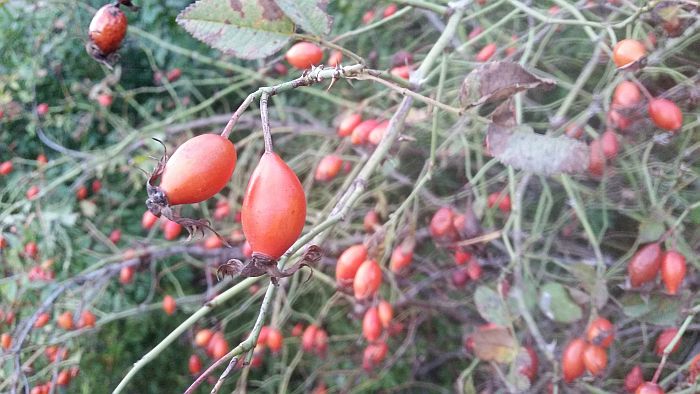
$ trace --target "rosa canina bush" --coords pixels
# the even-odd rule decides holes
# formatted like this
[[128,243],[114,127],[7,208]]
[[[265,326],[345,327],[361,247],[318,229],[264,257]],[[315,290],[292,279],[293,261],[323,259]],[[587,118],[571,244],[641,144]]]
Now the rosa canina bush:
[[581,1],[533,2],[403,2],[214,0],[153,2],[67,0],[59,2],[6,2],[0,5],[0,263],[0,392],[117,393],[229,392],[244,389],[251,392],[697,392],[697,330],[700,227],[697,99],[700,95],[697,8],[692,2]]

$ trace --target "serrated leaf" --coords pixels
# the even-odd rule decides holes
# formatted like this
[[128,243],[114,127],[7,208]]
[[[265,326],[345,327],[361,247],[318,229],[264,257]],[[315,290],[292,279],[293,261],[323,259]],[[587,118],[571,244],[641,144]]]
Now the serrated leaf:
[[492,326],[490,327],[481,327],[471,336],[474,343],[474,351],[477,357],[485,361],[493,361],[501,363],[509,363],[514,360],[517,354],[517,345],[515,340],[506,327]]
[[331,31],[333,19],[326,12],[328,0],[274,0],[284,13],[303,29],[310,33],[318,35],[328,35]]
[[530,172],[541,175],[554,175],[563,173],[574,174],[581,173],[587,170],[588,166],[589,148],[585,143],[565,136],[552,137],[535,133],[531,127],[523,125],[510,128],[499,125],[495,123],[491,123],[488,128],[486,139],[487,150],[491,155],[504,164],[510,165],[516,169]]
[[668,296],[660,294],[654,294],[644,297],[639,294],[629,293],[623,296],[620,301],[623,306],[623,311],[625,315],[643,322],[660,325],[674,325],[680,317],[681,305],[681,301],[679,297]]
[[567,323],[571,323],[581,319],[583,315],[582,309],[572,299],[564,286],[555,282],[548,282],[541,287],[540,291],[539,306],[543,313],[550,319],[558,322]]
[[294,31],[294,24],[282,11],[273,0],[199,0],[186,8],[177,16],[177,22],[194,37],[213,47],[233,56],[245,59],[256,59],[271,55],[284,46],[289,40]]
[[554,86],[556,82],[552,80],[538,77],[526,70],[519,64],[511,62],[489,62],[473,70],[465,77],[460,90],[460,102],[463,107],[472,107],[499,100],[508,98],[519,92],[542,85],[546,87]]
[[484,285],[477,286],[474,296],[474,299],[477,309],[480,314],[486,321],[503,326],[510,324],[510,319],[506,304],[503,301],[499,295],[495,291]]

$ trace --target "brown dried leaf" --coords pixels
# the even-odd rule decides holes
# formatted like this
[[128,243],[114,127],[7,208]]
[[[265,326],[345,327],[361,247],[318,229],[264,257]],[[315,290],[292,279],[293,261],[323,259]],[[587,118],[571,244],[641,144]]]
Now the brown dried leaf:
[[485,103],[508,98],[519,92],[543,85],[550,87],[556,85],[555,81],[538,77],[529,72],[517,63],[507,62],[489,62],[475,69],[467,75],[462,84],[460,92],[460,102],[462,106],[467,108],[477,106]]
[[517,169],[543,175],[552,175],[564,173],[576,174],[588,171],[589,149],[585,143],[565,136],[553,137],[534,133],[531,127],[522,125],[511,128],[492,123],[487,130],[486,143],[488,152],[502,163],[512,166]]
[[517,354],[517,345],[516,341],[511,335],[507,328],[497,326],[485,326],[479,328],[472,336],[474,344],[474,352],[479,358],[485,361],[494,361],[500,363],[508,363],[513,361]]

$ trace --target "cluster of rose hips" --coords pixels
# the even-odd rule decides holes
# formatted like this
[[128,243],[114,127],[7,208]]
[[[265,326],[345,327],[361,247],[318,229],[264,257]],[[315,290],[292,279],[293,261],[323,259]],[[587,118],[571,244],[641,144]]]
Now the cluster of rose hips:
[[677,294],[686,275],[687,265],[685,256],[675,250],[662,251],[659,241],[642,246],[632,257],[627,266],[629,279],[631,287],[636,288],[655,280],[660,272],[662,280],[665,286],[667,293],[673,295]]
[[[667,98],[651,96],[642,85],[635,81],[624,80],[618,84],[613,93],[611,107],[607,115],[607,130],[599,137],[590,142],[589,171],[592,175],[599,176],[603,174],[608,161],[612,160],[617,156],[619,148],[618,136],[616,130],[623,134],[628,133],[636,125],[634,116],[641,110],[645,95],[647,102],[646,108],[649,117],[655,126],[670,133],[677,133],[683,126],[683,114],[677,104]],[[631,39],[623,39],[613,47],[613,60],[616,66],[622,70],[634,70],[642,67],[647,54],[645,46],[639,41]],[[583,133],[583,126],[572,122],[567,127],[566,134],[574,138],[580,138]]]
[[[227,354],[230,349],[229,344],[222,331],[216,331],[209,329],[199,329],[195,335],[194,340],[195,347],[202,349],[203,353],[214,360],[218,360]],[[188,367],[191,374],[196,375],[200,374],[202,369],[202,363],[201,359],[197,353],[193,353],[188,360]]]

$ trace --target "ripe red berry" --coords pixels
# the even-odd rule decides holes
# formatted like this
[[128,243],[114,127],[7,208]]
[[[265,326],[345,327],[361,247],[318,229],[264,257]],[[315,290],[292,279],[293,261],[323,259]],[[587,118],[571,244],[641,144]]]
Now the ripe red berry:
[[200,329],[195,335],[194,342],[196,346],[201,347],[207,347],[207,346],[213,335],[214,334],[212,330],[208,329]]
[[175,299],[171,296],[170,295],[166,295],[163,300],[163,309],[166,313],[167,315],[171,315],[175,312],[176,308],[176,303]]
[[338,136],[343,137],[350,136],[355,128],[362,122],[362,118],[360,114],[356,113],[351,113],[344,116],[340,121],[337,131]]
[[362,333],[365,339],[369,342],[373,342],[377,340],[380,336],[382,331],[382,325],[380,320],[378,311],[376,307],[369,307],[365,313],[362,322]]
[[215,235],[209,235],[211,236],[207,237],[204,243],[204,247],[207,249],[218,249],[222,247],[223,246],[223,242],[221,238],[220,238]]
[[630,393],[634,393],[640,385],[644,384],[644,379],[642,370],[640,366],[637,365],[631,369],[629,373],[625,376],[624,383],[625,390]]
[[314,178],[315,180],[323,182],[329,181],[335,178],[341,170],[343,162],[341,158],[337,155],[332,154],[323,157],[317,166]]
[[386,133],[389,125],[389,121],[381,121],[376,127],[372,129],[367,139],[370,144],[377,146],[381,141]]
[[510,195],[506,192],[495,192],[490,194],[487,198],[487,207],[492,208],[498,204],[498,208],[504,213],[510,212],[511,208],[511,202]]
[[79,319],[78,322],[78,328],[91,328],[95,327],[96,321],[96,317],[92,312],[88,310],[84,310],[81,314]]
[[12,338],[10,334],[8,333],[3,333],[0,337],[0,347],[3,349],[7,350],[11,347],[12,343]]
[[409,65],[403,65],[394,67],[390,70],[390,74],[396,77],[408,80],[410,77],[411,70],[411,66]]
[[583,374],[585,367],[583,357],[584,351],[588,345],[582,338],[576,338],[567,344],[562,354],[561,366],[565,383],[570,383]]
[[38,247],[36,243],[37,242],[30,241],[25,244],[24,249],[24,253],[27,258],[35,259],[38,255]]
[[308,352],[313,352],[315,347],[315,340],[316,334],[319,329],[317,325],[312,324],[307,326],[302,335],[301,344],[303,351]]
[[188,367],[190,374],[195,375],[199,375],[202,369],[202,364],[201,360],[196,354],[192,354],[189,359],[188,362]]
[[676,295],[686,275],[686,261],[685,256],[676,251],[671,250],[664,253],[661,263],[661,273],[664,284],[669,294]]
[[88,193],[88,190],[86,186],[82,185],[76,190],[76,197],[79,201],[83,200],[87,197]]
[[181,70],[178,68],[173,68],[173,69],[167,72],[166,77],[167,78],[169,82],[174,82],[180,78],[181,74]]
[[388,347],[385,342],[381,341],[382,342],[373,343],[369,344],[365,349],[363,353],[363,359],[362,366],[365,371],[370,371],[380,364],[384,359],[388,351]]
[[691,384],[695,384],[697,379],[700,374],[700,353],[697,353],[691,360],[690,364],[688,368],[688,373],[687,382]]
[[659,243],[652,243],[644,246],[635,253],[628,264],[628,273],[632,287],[638,287],[646,283],[655,279],[659,271],[661,265],[662,255],[661,248]]
[[619,145],[616,133],[610,130],[606,130],[600,137],[600,142],[603,153],[606,158],[610,160],[616,157],[618,153]]
[[113,53],[119,48],[126,34],[127,28],[127,19],[124,13],[115,5],[110,3],[103,6],[96,12],[89,26],[88,31],[89,38],[94,45],[101,51],[100,55],[103,56]]
[[358,269],[353,284],[355,298],[359,300],[364,300],[374,295],[380,287],[382,279],[382,273],[381,269],[375,260],[366,260]]
[[306,199],[303,187],[295,173],[276,153],[266,152],[253,172],[249,181],[245,194],[241,212],[243,231],[252,248],[254,253],[259,253],[269,258],[277,259],[297,240],[303,229],[306,218]]
[[120,229],[114,229],[110,234],[108,238],[109,238],[109,240],[115,244],[119,243],[122,234]]
[[590,343],[598,345],[607,348],[611,345],[614,340],[615,334],[615,329],[613,324],[607,319],[602,317],[598,317],[592,321],[589,326],[586,333],[587,339]]
[[302,335],[304,330],[304,327],[302,323],[299,323],[295,324],[291,332],[291,335],[294,337],[298,337]]
[[603,173],[606,165],[606,161],[605,154],[603,149],[602,144],[600,139],[594,139],[589,146],[589,157],[588,170],[592,175],[597,176],[601,176]]
[[363,226],[366,233],[371,234],[375,232],[380,225],[380,220],[379,215],[376,210],[372,209],[366,213],[363,219]]
[[340,65],[343,58],[343,54],[341,51],[335,50],[334,50],[329,57],[327,63],[330,66],[335,67]]
[[654,383],[649,382],[645,382],[639,386],[635,392],[635,394],[665,394],[664,390],[658,385]]
[[381,300],[377,306],[378,316],[381,323],[384,328],[389,328],[393,317],[393,308],[390,303],[385,300]]
[[390,3],[384,10],[383,13],[383,17],[386,18],[391,16],[398,10],[398,6],[394,3]]
[[336,280],[339,286],[351,286],[358,270],[360,266],[367,258],[367,249],[362,243],[348,247],[339,257],[336,264]]
[[358,124],[352,131],[350,138],[353,145],[361,145],[367,142],[371,132],[380,122],[376,119],[368,119]]
[[310,68],[311,66],[318,65],[321,63],[323,57],[323,53],[320,47],[312,43],[306,42],[299,42],[291,47],[286,53],[286,60],[294,67],[298,69],[303,70]]
[[583,356],[584,364],[589,373],[595,376],[601,375],[607,366],[607,352],[603,347],[592,344],[588,344],[584,351]]
[[[657,355],[662,356],[665,348],[669,345],[678,332],[679,330],[676,328],[668,328],[661,332],[655,344],[655,351]],[[676,344],[671,350],[669,354],[676,352],[680,346],[681,341],[679,340]]]
[[154,215],[154,214],[147,210],[146,210],[142,216],[142,220],[141,223],[143,228],[147,230],[151,229],[156,222],[158,221],[158,217]]
[[530,382],[534,382],[537,375],[539,364],[539,359],[534,349],[530,346],[524,347],[525,353],[527,357],[520,365],[518,371],[521,374],[527,377]]
[[63,313],[57,318],[57,325],[61,328],[65,330],[72,330],[74,327],[73,318],[73,314],[69,311],[67,311]]
[[477,62],[485,62],[489,60],[495,53],[497,49],[497,47],[495,43],[490,43],[492,44],[488,44],[481,49],[477,54],[475,58]]
[[656,126],[665,130],[674,132],[680,129],[683,124],[683,116],[679,107],[671,100],[660,98],[656,98],[649,101],[648,110],[651,119]]
[[362,18],[363,24],[367,25],[367,24],[371,23],[375,16],[375,13],[373,9],[369,9],[364,13]]
[[413,252],[415,245],[415,240],[412,238],[406,238],[402,243],[396,246],[391,255],[390,264],[390,270],[395,273],[399,272],[406,267],[409,266],[412,261],[413,257]]
[[280,330],[276,328],[270,327],[267,337],[266,344],[273,353],[278,353],[282,348],[284,339],[282,334]]
[[457,234],[457,230],[455,228],[453,223],[454,213],[450,207],[441,207],[432,217],[429,228],[431,236],[436,240],[443,241],[450,241],[456,238]]
[[7,175],[11,173],[13,169],[13,165],[11,161],[5,161],[0,164],[0,175]]
[[106,108],[112,105],[113,101],[113,99],[112,95],[108,94],[100,94],[97,99],[98,103],[101,107]]
[[646,56],[646,49],[642,43],[633,39],[623,39],[616,44],[613,49],[613,60],[617,67],[623,67],[637,61]]
[[26,193],[26,195],[27,199],[31,200],[35,198],[36,198],[40,191],[39,187],[35,185],[31,185],[33,186],[30,186]]
[[636,106],[640,102],[642,98],[641,93],[639,89],[635,83],[630,81],[621,81],[617,86],[614,91],[612,100],[613,106],[618,106],[624,108],[630,108]]
[[165,193],[167,205],[193,204],[209,199],[226,186],[235,168],[237,157],[235,148],[229,139],[217,134],[203,134],[194,137],[182,144],[168,160],[164,168],[160,184],[156,189]]
[[214,340],[212,348],[211,355],[214,360],[217,360],[225,356],[229,351],[229,345],[227,341],[223,338],[222,334],[221,337]]
[[163,226],[163,230],[164,236],[166,240],[173,240],[177,238],[180,234],[182,230],[182,225],[173,221],[166,219],[166,220]]
[[119,282],[123,285],[125,285],[131,283],[133,279],[134,272],[134,268],[130,266],[125,267],[121,268],[119,278]]
[[42,117],[49,113],[49,105],[46,103],[41,103],[37,105],[36,110],[38,116]]
[[49,322],[50,318],[50,314],[46,312],[42,312],[44,313],[39,314],[34,324],[34,328],[40,328],[44,326]]

